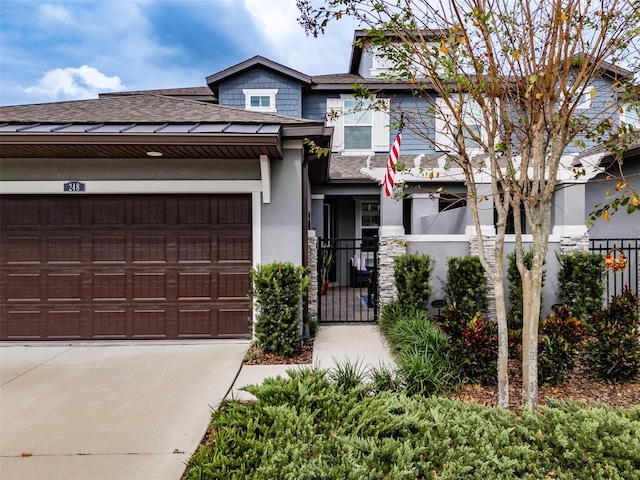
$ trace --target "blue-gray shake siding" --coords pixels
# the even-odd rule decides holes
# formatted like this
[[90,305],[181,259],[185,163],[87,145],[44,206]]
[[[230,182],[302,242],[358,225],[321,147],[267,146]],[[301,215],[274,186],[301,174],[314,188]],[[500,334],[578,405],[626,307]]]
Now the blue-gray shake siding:
[[277,89],[276,100],[276,108],[278,114],[298,117],[303,117],[302,106],[302,95],[300,83],[295,80],[280,75],[267,69],[256,67],[221,83],[219,87],[219,103],[221,105],[244,109],[245,107],[245,96],[242,89]]

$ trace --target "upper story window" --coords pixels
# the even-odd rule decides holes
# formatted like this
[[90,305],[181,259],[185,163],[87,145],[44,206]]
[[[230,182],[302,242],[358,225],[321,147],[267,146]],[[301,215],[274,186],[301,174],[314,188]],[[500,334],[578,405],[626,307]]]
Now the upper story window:
[[389,116],[387,111],[372,109],[370,100],[357,100],[351,95],[346,94],[338,98],[327,98],[327,125],[334,127],[332,151],[347,154],[368,154],[376,152],[388,152],[389,146]]
[[245,109],[266,112],[276,112],[276,95],[278,91],[277,89],[243,89],[243,93],[245,96]]
[[[477,139],[486,140],[486,130],[482,126],[484,121],[481,108],[477,102],[469,98],[463,103],[460,118],[463,123],[462,131],[465,141],[465,148],[472,151],[482,149]],[[442,98],[438,98],[437,101],[435,129],[436,133],[435,140],[438,148],[445,151],[450,150],[457,150],[457,146],[454,139],[460,126],[456,117],[451,109]]]
[[577,105],[575,109],[588,109],[592,108],[593,99],[595,98],[596,94],[596,90],[594,86],[587,86],[581,96]]
[[625,124],[632,125],[636,129],[640,129],[640,107],[627,105],[624,105],[620,110],[620,121]]

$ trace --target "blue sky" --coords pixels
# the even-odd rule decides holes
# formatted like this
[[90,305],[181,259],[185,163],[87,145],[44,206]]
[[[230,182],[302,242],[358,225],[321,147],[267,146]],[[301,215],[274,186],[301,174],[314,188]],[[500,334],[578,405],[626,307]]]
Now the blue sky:
[[307,37],[296,21],[297,13],[294,0],[0,0],[0,106],[93,98],[100,92],[195,86],[205,85],[205,77],[256,55],[261,55],[307,74],[346,72],[349,66],[350,48],[355,26],[345,20],[331,26],[327,34],[320,38]]

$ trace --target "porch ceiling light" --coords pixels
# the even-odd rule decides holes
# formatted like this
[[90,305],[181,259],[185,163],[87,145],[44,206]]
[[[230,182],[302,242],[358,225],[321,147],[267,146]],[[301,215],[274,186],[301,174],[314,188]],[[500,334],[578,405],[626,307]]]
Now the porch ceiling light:
[[147,154],[145,155],[152,157],[159,157],[163,156],[162,152],[154,151],[149,151],[145,153]]

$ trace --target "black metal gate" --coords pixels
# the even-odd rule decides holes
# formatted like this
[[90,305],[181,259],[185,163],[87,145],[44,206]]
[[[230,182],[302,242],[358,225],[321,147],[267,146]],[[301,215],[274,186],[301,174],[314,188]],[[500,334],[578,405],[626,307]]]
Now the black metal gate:
[[378,314],[378,284],[377,280],[378,264],[378,238],[366,238],[364,239],[320,239],[318,250],[318,319],[320,323],[342,322],[376,322]]
[[590,239],[590,250],[595,253],[601,253],[603,256],[609,253],[615,258],[619,259],[621,254],[625,256],[626,260],[626,267],[620,271],[608,270],[605,278],[606,286],[606,299],[607,305],[612,296],[620,294],[625,287],[629,287],[633,292],[638,293],[638,257],[640,249],[640,239]]

